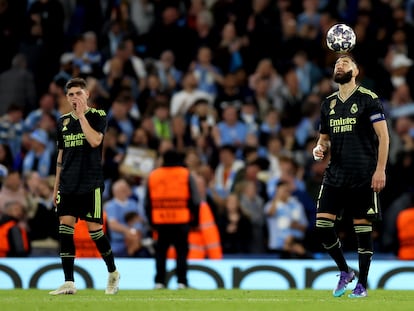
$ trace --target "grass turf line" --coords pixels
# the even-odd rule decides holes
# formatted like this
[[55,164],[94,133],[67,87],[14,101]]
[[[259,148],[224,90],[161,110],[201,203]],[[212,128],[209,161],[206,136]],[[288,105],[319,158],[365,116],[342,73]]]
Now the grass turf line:
[[5,311],[36,311],[58,311],[75,310],[102,311],[107,310],[114,311],[118,310],[127,311],[131,310],[160,311],[184,310],[209,311],[245,310],[252,311],[261,310],[300,311],[321,311],[325,310],[346,311],[358,310],[367,311],[380,311],[387,310],[400,311],[413,310],[414,302],[414,291],[382,290],[369,290],[369,297],[360,299],[351,299],[346,296],[352,291],[347,291],[345,295],[339,298],[333,297],[331,291],[323,290],[236,290],[128,290],[122,290],[116,295],[105,295],[102,290],[79,290],[76,295],[66,295],[52,296],[48,295],[48,291],[31,289],[19,289],[17,290],[0,290],[0,310]]

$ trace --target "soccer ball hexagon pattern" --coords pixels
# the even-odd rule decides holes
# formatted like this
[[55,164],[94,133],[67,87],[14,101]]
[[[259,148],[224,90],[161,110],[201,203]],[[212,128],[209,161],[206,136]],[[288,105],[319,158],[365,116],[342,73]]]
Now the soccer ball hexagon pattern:
[[333,51],[339,53],[345,53],[351,51],[355,47],[356,41],[356,35],[353,29],[349,26],[345,24],[334,24],[328,31],[326,35],[326,43],[328,48]]

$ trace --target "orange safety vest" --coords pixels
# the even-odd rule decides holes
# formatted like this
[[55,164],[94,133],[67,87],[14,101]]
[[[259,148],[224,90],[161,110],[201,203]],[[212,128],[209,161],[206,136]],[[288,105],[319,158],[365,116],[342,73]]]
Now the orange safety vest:
[[407,209],[403,210],[398,214],[396,222],[397,226],[398,237],[399,241],[398,258],[404,260],[414,260],[414,207],[412,207]]
[[[11,249],[10,248],[10,242],[8,238],[8,234],[11,228],[18,225],[16,221],[15,220],[11,220],[1,225],[0,226],[0,257],[7,257]],[[25,249],[28,253],[30,249],[29,246],[29,241],[26,230],[23,230],[25,229],[19,227],[20,232],[22,237],[24,249]]]
[[[76,258],[101,258],[101,255],[96,246],[95,242],[91,238],[88,229],[87,224],[85,220],[81,220],[79,219],[75,225],[74,242],[75,243],[76,255],[75,253]],[[103,229],[106,234],[106,211],[103,214]]]
[[178,166],[176,167],[161,167],[154,170],[150,175],[148,180],[148,184],[151,203],[151,211],[152,223],[156,225],[163,224],[182,224],[189,223],[191,219],[191,215],[188,205],[188,201],[190,197],[189,180],[189,170],[183,167]]
[[[223,257],[219,231],[215,221],[214,216],[209,205],[205,202],[201,202],[199,214],[199,225],[197,229],[191,230],[188,237],[189,247],[188,259],[222,259]],[[167,258],[176,258],[176,253],[174,248],[172,245],[168,251]]]

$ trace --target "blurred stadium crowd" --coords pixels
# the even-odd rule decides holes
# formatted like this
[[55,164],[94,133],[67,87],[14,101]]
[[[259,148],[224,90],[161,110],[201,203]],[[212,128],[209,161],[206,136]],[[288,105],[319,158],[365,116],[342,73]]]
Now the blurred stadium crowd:
[[[57,232],[52,200],[56,148],[54,139],[57,117],[72,110],[65,99],[64,86],[69,77],[82,76],[88,81],[91,93],[90,105],[108,112],[108,128],[104,143],[105,200],[111,204],[132,199],[140,214],[145,175],[159,163],[160,155],[171,147],[182,153],[184,162],[192,172],[203,178],[205,185],[203,193],[213,212],[220,234],[224,255],[271,254],[288,249],[296,254],[319,252],[318,247],[312,237],[315,203],[326,161],[314,162],[311,152],[318,134],[319,105],[322,99],[337,89],[330,76],[337,56],[326,48],[324,34],[334,23],[345,22],[354,28],[358,43],[352,53],[360,65],[359,83],[377,92],[386,110],[391,132],[391,142],[386,189],[380,194],[384,221],[375,227],[376,251],[395,254],[398,247],[396,219],[400,211],[413,205],[414,89],[414,0],[304,0],[300,1],[274,0],[0,0],[0,173],[1,177],[0,216],[17,215],[26,229],[32,248],[26,255],[36,255],[35,248],[56,247]],[[268,205],[275,200],[285,200],[288,210],[279,220],[273,221]],[[353,234],[343,229],[344,246],[349,250],[355,247]],[[112,187],[117,180],[127,180],[120,197],[115,197]],[[107,223],[114,220],[128,226],[128,218],[112,211]],[[138,218],[143,239],[149,238],[142,212]],[[16,200],[21,206],[21,213],[12,214]],[[276,190],[287,184],[284,195]]]

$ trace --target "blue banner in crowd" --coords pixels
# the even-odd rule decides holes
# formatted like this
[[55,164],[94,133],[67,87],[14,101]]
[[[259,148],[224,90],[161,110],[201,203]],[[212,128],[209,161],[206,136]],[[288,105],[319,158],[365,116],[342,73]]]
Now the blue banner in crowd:
[[[331,260],[283,260],[261,259],[225,259],[223,260],[209,260],[189,261],[189,285],[197,289],[232,289],[236,288],[252,290],[280,290],[313,288],[311,289],[331,290],[338,280],[337,271]],[[27,288],[52,289],[60,285],[63,281],[63,274],[59,259],[49,258],[1,258],[0,263],[0,289]],[[368,282],[371,289],[380,288],[394,290],[414,290],[414,285],[412,281],[414,274],[414,261],[382,260],[372,261]],[[120,289],[131,290],[145,290],[152,289],[154,285],[155,263],[154,259],[117,259],[116,263],[121,275]],[[99,259],[77,259],[75,263],[75,279],[78,289],[89,288],[102,290],[106,287],[107,278],[106,267],[103,261]],[[168,278],[167,287],[175,290],[177,283],[174,274],[175,260],[169,260],[167,264]],[[357,271],[358,265],[357,260],[349,260],[350,266]]]

